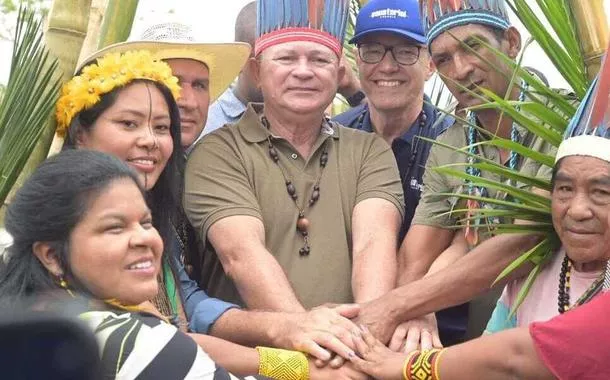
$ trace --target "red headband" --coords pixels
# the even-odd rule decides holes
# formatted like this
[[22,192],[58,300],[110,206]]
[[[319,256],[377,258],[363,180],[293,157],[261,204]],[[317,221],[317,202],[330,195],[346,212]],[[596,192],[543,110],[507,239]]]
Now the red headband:
[[308,41],[318,43],[329,48],[339,57],[341,56],[342,46],[341,42],[330,34],[321,30],[302,27],[298,27],[294,28],[290,28],[280,29],[263,35],[256,40],[255,45],[255,56],[260,55],[263,51],[269,47],[287,42],[302,41]]

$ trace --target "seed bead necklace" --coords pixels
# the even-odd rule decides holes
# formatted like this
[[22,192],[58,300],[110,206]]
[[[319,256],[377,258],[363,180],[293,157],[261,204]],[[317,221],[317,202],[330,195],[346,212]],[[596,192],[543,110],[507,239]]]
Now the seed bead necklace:
[[[323,173],[328,161],[328,139],[324,143],[323,149],[319,159],[320,173],[314,183],[310,197],[306,205],[300,207],[298,203],[298,197],[295,186],[280,163],[280,158],[278,153],[272,142],[270,134],[267,137],[269,155],[272,160],[278,167],[284,179],[287,192],[290,197],[293,201],[298,211],[298,216],[296,224],[296,230],[300,233],[303,238],[304,243],[303,247],[299,249],[299,256],[307,256],[311,253],[311,248],[309,244],[309,233],[310,221],[306,216],[306,210],[311,208],[318,202],[320,195],[320,181]],[[261,122],[264,127],[270,130],[270,124],[266,117],[262,115]]]
[[566,254],[563,260],[559,277],[558,302],[558,312],[562,314],[574,307],[587,303],[602,290],[605,276],[604,271],[600,275],[574,304],[570,307],[570,283],[572,263]]

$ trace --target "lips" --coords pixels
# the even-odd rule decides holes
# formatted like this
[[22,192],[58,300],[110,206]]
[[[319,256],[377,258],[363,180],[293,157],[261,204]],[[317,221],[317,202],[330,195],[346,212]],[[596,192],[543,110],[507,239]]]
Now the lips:
[[127,266],[126,269],[131,272],[139,274],[148,275],[154,275],[156,272],[156,270],[153,259],[152,257],[146,257],[132,263]]
[[397,87],[403,84],[404,83],[403,81],[395,80],[377,80],[373,82],[377,85],[377,86],[382,87],[390,88]]
[[139,157],[128,159],[127,162],[138,170],[147,173],[152,172],[155,168],[158,161],[157,158],[149,156],[142,156],[144,157]]

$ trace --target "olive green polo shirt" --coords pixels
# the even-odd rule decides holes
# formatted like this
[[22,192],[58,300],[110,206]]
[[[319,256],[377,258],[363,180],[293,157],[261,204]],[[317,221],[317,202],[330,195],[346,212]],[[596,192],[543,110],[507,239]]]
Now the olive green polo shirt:
[[[463,208],[465,202],[455,197],[438,196],[439,193],[467,193],[467,185],[463,180],[452,176],[448,176],[429,169],[440,166],[458,163],[467,163],[467,155],[463,153],[438,145],[433,145],[426,165],[427,169],[423,178],[424,190],[415,214],[412,224],[428,225],[438,227],[447,228],[457,224],[458,214],[447,214],[450,210]],[[437,138],[437,142],[458,148],[468,147],[468,126],[457,122]],[[556,148],[536,136],[522,127],[517,127],[521,143],[541,153],[553,154]],[[519,166],[519,172],[529,176],[535,176],[540,178],[551,179],[552,169],[533,160],[520,157]],[[500,163],[500,155],[497,147],[489,145],[479,145],[479,153],[485,158]],[[508,180],[493,173],[482,171],[480,175],[484,178],[504,182]],[[505,194],[487,187],[488,196],[495,198],[502,198]],[[456,166],[456,169],[466,170],[466,166]],[[479,233],[479,238],[485,238],[486,234]],[[481,141],[480,134],[476,141]]]
[[296,188],[300,208],[309,200],[314,184],[321,171],[319,161],[324,143],[328,145],[328,162],[322,173],[320,184],[320,198],[312,208],[306,208],[305,213],[311,224],[309,231],[311,253],[303,258],[298,251],[303,245],[303,238],[296,229],[298,210],[286,189],[285,180],[278,166],[269,156],[267,138],[271,134],[260,122],[261,105],[250,105],[240,120],[235,124],[224,127],[204,137],[189,156],[186,170],[184,207],[191,222],[202,238],[202,286],[212,296],[234,303],[243,304],[231,279],[226,276],[212,245],[206,239],[209,228],[220,219],[236,215],[248,215],[259,219],[264,223],[266,247],[279,262],[300,301],[307,308],[330,302],[344,303],[353,301],[351,288],[352,248],[352,213],[356,203],[369,198],[382,198],[394,204],[402,215],[404,208],[402,190],[395,159],[389,146],[376,135],[346,128],[334,123],[326,124],[314,145],[311,156],[305,159],[283,138],[270,136],[280,158],[280,163]]

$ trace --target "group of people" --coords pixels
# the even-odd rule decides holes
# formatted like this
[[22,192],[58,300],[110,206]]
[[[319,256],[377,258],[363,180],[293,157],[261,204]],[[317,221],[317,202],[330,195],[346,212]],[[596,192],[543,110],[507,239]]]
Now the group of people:
[[[357,77],[344,61],[343,46],[350,1],[259,0],[246,5],[237,17],[234,44],[199,44],[190,27],[175,22],[152,26],[138,39],[106,47],[81,62],[74,77],[64,85],[57,106],[58,133],[66,138],[62,152],[46,160],[19,190],[7,209],[6,228],[14,241],[0,264],[0,302],[4,308],[19,304],[36,310],[55,309],[75,301],[99,341],[103,374],[109,378],[186,378],[365,379],[369,376],[380,379],[598,379],[610,376],[610,358],[603,348],[610,338],[602,318],[610,307],[610,295],[602,295],[607,264],[610,223],[610,146],[603,124],[583,124],[595,94],[592,89],[558,150],[495,109],[470,109],[485,102],[481,87],[510,100],[527,102],[531,93],[525,84],[512,85],[512,68],[494,50],[515,61],[521,49],[521,35],[510,22],[504,0],[370,0],[359,12],[351,44],[356,46]],[[465,343],[470,300],[488,291],[499,274],[509,263],[541,241],[538,233],[487,236],[494,223],[520,223],[487,217],[462,226],[452,210],[478,207],[445,194],[460,193],[506,200],[506,193],[462,181],[431,168],[460,163],[470,176],[522,186],[474,166],[478,157],[551,182],[551,191],[526,189],[550,200],[554,226],[562,246],[537,278],[522,306],[511,313],[531,262],[510,275],[483,337]],[[455,110],[438,110],[424,93],[424,83],[436,70],[457,101]],[[512,151],[481,143],[495,135],[557,158],[552,168]],[[353,108],[331,119],[325,112],[338,91]]]

